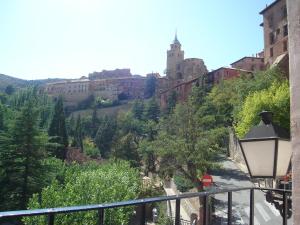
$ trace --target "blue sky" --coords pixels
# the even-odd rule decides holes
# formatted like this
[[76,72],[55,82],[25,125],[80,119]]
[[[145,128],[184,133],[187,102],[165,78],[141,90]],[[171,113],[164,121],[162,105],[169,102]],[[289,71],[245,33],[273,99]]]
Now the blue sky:
[[202,58],[209,70],[228,65],[239,58],[257,53],[263,49],[263,36],[262,29],[259,25],[262,21],[262,16],[258,14],[266,5],[270,4],[273,0],[174,0],[0,0],[0,73],[27,79],[36,79],[52,77],[76,78],[82,76],[87,76],[90,72],[99,71],[103,69],[130,68],[133,74],[145,74],[153,71],[162,74],[166,66],[166,51],[174,38],[174,34],[176,29],[186,57]]

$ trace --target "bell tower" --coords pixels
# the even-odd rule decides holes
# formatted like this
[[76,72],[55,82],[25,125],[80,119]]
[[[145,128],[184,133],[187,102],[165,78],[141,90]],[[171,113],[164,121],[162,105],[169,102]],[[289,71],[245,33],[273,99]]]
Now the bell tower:
[[182,63],[184,59],[184,51],[181,50],[181,45],[177,37],[177,33],[176,31],[175,36],[173,43],[170,46],[171,49],[167,51],[167,67],[166,72],[167,78],[172,79],[182,79],[182,74],[183,68],[180,67],[182,67]]

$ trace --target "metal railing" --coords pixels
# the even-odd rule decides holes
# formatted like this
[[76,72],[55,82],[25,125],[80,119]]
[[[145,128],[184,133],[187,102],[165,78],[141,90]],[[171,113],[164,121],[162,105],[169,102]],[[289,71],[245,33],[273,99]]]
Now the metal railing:
[[267,191],[273,191],[282,194],[283,198],[283,215],[282,224],[287,225],[287,212],[288,208],[287,195],[291,193],[291,190],[274,189],[250,187],[246,187],[244,188],[240,188],[222,189],[218,190],[201,192],[193,193],[186,193],[178,195],[157,197],[151,198],[141,199],[119,202],[101,204],[80,206],[64,207],[56,208],[40,209],[28,210],[12,211],[0,212],[0,219],[5,218],[15,218],[36,216],[40,216],[44,215],[48,216],[48,225],[55,225],[55,216],[58,214],[65,214],[77,212],[90,211],[98,211],[98,225],[104,225],[104,218],[106,209],[116,208],[130,206],[140,206],[141,208],[140,225],[146,225],[146,205],[152,203],[174,200],[176,201],[175,221],[175,225],[181,225],[180,210],[180,205],[181,199],[193,198],[197,197],[202,200],[203,206],[203,211],[202,215],[203,219],[203,225],[209,225],[209,212],[210,208],[209,203],[211,196],[217,194],[226,193],[228,194],[227,209],[227,224],[232,225],[232,193],[234,192],[250,190],[249,202],[250,200],[249,219],[249,225],[254,225],[254,196],[255,190]]

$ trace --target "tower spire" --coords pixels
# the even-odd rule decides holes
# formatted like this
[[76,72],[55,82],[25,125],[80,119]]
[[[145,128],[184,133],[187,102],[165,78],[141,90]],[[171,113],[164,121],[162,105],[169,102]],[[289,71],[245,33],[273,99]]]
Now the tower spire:
[[177,33],[177,28],[175,31],[175,37],[173,43],[174,44],[180,44],[179,40],[178,42]]

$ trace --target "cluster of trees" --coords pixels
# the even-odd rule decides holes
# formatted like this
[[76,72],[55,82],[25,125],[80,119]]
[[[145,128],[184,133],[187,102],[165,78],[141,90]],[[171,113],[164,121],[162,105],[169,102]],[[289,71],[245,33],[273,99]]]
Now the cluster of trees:
[[[143,100],[135,100],[130,111],[121,113],[116,116],[98,115],[96,106],[91,116],[83,117],[71,115],[68,119],[64,112],[63,100],[59,98],[55,102],[32,88],[0,97],[0,210],[7,210],[74,205],[117,201],[136,198],[140,193],[138,169],[146,174],[150,172],[158,174],[163,179],[174,177],[180,188],[185,191],[192,187],[202,188],[199,179],[205,172],[218,167],[215,158],[216,154],[225,153],[228,145],[228,128],[234,129],[241,138],[259,119],[256,115],[263,110],[270,110],[274,112],[275,122],[284,127],[289,128],[289,85],[284,75],[277,68],[251,75],[246,74],[234,80],[224,81],[212,87],[202,82],[194,87],[187,102],[178,102],[175,91],[169,97],[167,109],[161,110],[154,97]],[[105,165],[99,165],[99,161],[85,165],[65,165],[66,154],[70,146],[78,149],[84,155],[88,155],[90,160],[102,158],[110,162]],[[106,224],[121,224],[127,221],[133,209],[109,212]],[[83,218],[86,224],[91,224],[96,214],[90,213],[59,217],[61,223],[83,224],[77,218]],[[43,224],[44,217],[24,220],[28,224]],[[154,95],[153,85],[155,80],[149,80],[147,91],[149,97]]]
[[[104,165],[98,163],[76,164],[68,165],[65,161],[67,152],[71,144],[83,150],[85,146],[89,152],[98,150],[92,139],[83,132],[89,133],[84,128],[80,117],[76,118],[74,128],[66,121],[62,98],[58,99],[54,102],[35,88],[29,88],[15,93],[2,99],[0,103],[0,203],[0,211],[16,210],[39,207],[56,207],[76,204],[87,204],[103,202],[112,202],[137,198],[140,192],[140,178],[137,170],[130,168],[129,163],[117,160]],[[133,211],[129,208],[110,212],[107,224],[121,224],[126,222]],[[82,214],[85,219],[79,220],[78,214],[74,217],[61,218],[62,224],[83,224],[90,224],[95,214]],[[32,218],[22,221],[28,224],[45,224],[44,218]],[[85,193],[95,198],[81,198]],[[86,192],[88,186],[90,192]],[[107,117],[106,121],[110,121]]]

